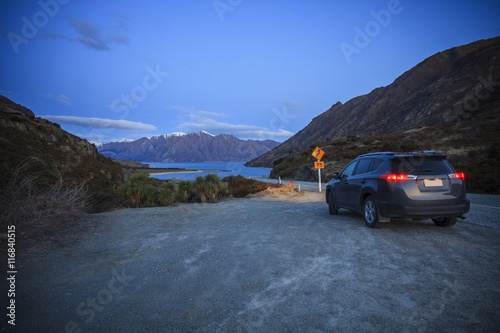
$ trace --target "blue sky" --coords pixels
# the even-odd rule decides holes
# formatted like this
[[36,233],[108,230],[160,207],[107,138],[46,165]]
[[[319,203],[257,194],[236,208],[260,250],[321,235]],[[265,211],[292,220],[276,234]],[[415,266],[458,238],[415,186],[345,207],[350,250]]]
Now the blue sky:
[[106,1],[48,0],[34,1],[22,0],[0,3],[0,93],[33,110],[35,114],[61,124],[67,131],[94,142],[107,142],[175,132],[197,132],[204,130],[213,134],[233,134],[241,138],[286,140],[338,101],[344,103],[350,99],[391,83],[400,75],[431,55],[449,48],[500,35],[500,1],[440,1],[410,0],[368,1],[278,0]]

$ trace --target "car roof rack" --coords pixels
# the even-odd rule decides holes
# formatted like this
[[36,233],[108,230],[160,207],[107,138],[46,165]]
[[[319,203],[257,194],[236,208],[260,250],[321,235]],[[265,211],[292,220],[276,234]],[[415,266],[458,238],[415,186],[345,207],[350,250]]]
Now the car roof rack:
[[358,157],[375,156],[385,155],[389,156],[393,156],[396,154],[393,152],[378,152],[374,153],[369,153],[358,156]]
[[431,154],[436,155],[438,154],[434,151],[414,151],[412,152],[406,152],[406,154]]
[[430,155],[441,156],[445,156],[447,155],[437,153],[437,152],[429,150],[425,150],[427,151],[417,151],[401,153],[393,152],[378,152],[363,154],[358,156],[358,158],[362,157],[375,156],[388,156],[409,155]]

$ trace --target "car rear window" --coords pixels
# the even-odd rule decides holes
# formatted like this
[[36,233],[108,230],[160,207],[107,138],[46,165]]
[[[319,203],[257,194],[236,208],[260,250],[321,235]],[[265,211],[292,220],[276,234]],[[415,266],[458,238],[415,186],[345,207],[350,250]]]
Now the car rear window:
[[400,158],[392,160],[391,167],[393,173],[397,173],[417,175],[424,175],[449,174],[453,172],[451,167],[444,159],[440,158],[432,158],[413,157],[409,158]]

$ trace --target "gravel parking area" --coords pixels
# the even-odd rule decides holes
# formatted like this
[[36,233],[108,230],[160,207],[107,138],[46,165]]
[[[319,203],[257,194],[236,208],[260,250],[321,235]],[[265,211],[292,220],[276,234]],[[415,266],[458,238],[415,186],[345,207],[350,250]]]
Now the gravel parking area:
[[194,204],[160,208],[130,209],[88,216],[83,223],[87,226],[77,240],[70,243],[40,246],[20,252],[16,296],[16,331],[99,332],[180,332],[191,331],[214,332],[330,332],[373,332],[496,331],[500,325],[500,238],[497,196],[470,196],[474,203],[467,219],[451,228],[436,227],[431,221],[398,221],[383,225],[380,229],[367,229],[360,215],[344,210],[337,216],[330,216],[321,193],[305,193],[228,200],[213,204]]

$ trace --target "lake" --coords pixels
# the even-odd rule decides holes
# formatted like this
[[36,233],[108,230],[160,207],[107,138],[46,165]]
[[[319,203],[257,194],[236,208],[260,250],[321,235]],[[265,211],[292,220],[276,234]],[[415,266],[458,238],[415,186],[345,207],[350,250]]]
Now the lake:
[[245,177],[254,176],[269,176],[271,169],[269,168],[261,168],[245,167],[244,163],[232,162],[216,162],[212,163],[208,162],[198,163],[173,163],[151,162],[143,162],[141,163],[149,164],[157,168],[174,168],[197,169],[222,170],[228,170],[223,172],[207,172],[185,173],[175,173],[160,175],[156,175],[152,174],[151,177],[162,179],[168,179],[177,178],[185,180],[194,180],[198,175],[203,177],[209,174],[217,174],[221,179],[227,176],[234,175],[240,175]]

